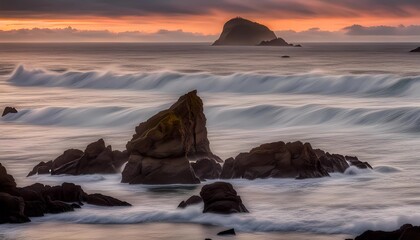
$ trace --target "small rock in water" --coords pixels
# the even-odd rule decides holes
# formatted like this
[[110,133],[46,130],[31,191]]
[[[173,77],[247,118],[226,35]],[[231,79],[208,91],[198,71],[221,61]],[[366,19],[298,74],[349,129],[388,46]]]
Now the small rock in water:
[[236,235],[235,231],[233,228],[231,229],[220,232],[217,234],[218,236],[231,235]]
[[3,117],[10,113],[18,113],[17,109],[16,108],[7,106],[4,110],[2,116]]
[[283,55],[285,56],[282,56],[282,58],[289,58],[291,57],[287,55]]

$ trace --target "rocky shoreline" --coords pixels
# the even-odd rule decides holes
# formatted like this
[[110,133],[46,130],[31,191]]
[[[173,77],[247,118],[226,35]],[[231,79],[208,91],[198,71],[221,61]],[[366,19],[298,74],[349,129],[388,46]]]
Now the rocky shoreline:
[[[343,173],[351,167],[364,169],[373,167],[368,163],[361,161],[356,157],[330,153],[320,149],[313,149],[310,143],[281,141],[263,144],[224,161],[211,151],[208,138],[203,103],[196,91],[191,91],[178,99],[171,107],[158,113],[136,127],[135,132],[123,151],[114,150],[101,139],[88,145],[85,150],[69,149],[55,159],[39,163],[29,172],[28,176],[44,174],[58,175],[65,174],[71,175],[100,174],[122,174],[122,183],[137,184],[197,184],[212,179],[240,179],[292,178],[298,179],[328,177],[332,173]],[[86,194],[80,186],[70,183],[64,183],[60,186],[49,186],[38,183],[25,187],[17,187],[13,178],[0,163],[0,198],[2,215],[0,223],[22,223],[30,221],[30,217],[42,216],[47,213],[59,213],[73,211],[84,203],[102,206],[130,206],[129,203],[101,194]],[[219,214],[248,213],[247,209],[241,198],[230,183],[222,182],[203,185],[199,196],[195,195],[179,203],[178,208],[185,208],[197,204],[204,204],[203,213],[209,212]],[[386,238],[371,238],[379,234],[388,234],[383,232],[367,232],[356,238],[356,240],[373,239],[388,239]],[[406,228],[404,232],[409,228],[412,233],[417,227]],[[403,234],[401,228],[398,233]]]

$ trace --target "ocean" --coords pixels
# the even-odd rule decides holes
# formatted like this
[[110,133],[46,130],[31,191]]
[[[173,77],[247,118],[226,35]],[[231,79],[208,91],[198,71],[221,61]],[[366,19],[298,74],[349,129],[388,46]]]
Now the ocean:
[[[73,212],[33,218],[31,223],[20,225],[0,225],[0,239],[202,239],[206,238],[219,239],[214,235],[220,230],[235,228],[238,234],[235,239],[342,239],[355,236],[369,229],[393,230],[405,223],[420,225],[420,74],[420,55],[408,51],[419,46],[412,43],[306,43],[301,47],[252,47],[212,46],[205,43],[0,43],[0,107],[15,106],[20,112],[0,118],[0,161],[15,178],[20,187],[37,182],[53,185],[69,182],[80,184],[88,192],[98,192],[116,197],[134,204],[131,208],[106,208],[86,206]],[[171,105],[180,95],[197,88],[199,96],[203,99],[211,150],[224,160],[264,143],[276,141],[303,141],[330,152],[356,156],[372,165],[374,170],[349,169],[343,174],[334,174],[330,177],[304,180],[287,179],[229,180],[242,198],[250,213],[227,216],[201,213],[202,206],[191,207],[184,210],[177,209],[178,203],[199,192],[202,186],[186,185],[152,186],[122,184],[120,175],[49,176],[45,175],[26,177],[27,173],[39,162],[53,159],[69,148],[84,149],[87,144],[102,138],[115,149],[123,150],[138,124]]]

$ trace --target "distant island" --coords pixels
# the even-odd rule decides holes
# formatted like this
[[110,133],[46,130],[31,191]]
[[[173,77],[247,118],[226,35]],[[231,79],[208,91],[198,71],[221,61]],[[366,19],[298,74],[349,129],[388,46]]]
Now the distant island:
[[228,21],[224,25],[223,30],[218,40],[216,40],[212,45],[225,45],[260,46],[294,46],[293,44],[289,44],[283,38],[278,38],[274,32],[267,27],[261,24],[240,17],[236,17]]

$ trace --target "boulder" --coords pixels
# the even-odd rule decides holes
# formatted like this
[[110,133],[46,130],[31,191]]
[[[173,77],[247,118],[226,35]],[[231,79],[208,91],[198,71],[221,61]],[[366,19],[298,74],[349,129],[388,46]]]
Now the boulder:
[[191,163],[192,168],[193,168],[195,174],[201,181],[205,181],[207,179],[218,179],[220,176],[222,169],[221,165],[215,161],[211,159],[205,158],[206,159],[201,159],[195,162]]
[[417,227],[412,227],[406,228],[399,239],[400,240],[407,240],[420,239],[420,226],[415,226]]
[[243,213],[247,213],[248,211],[242,202],[241,198],[237,194],[233,187],[230,183],[222,182],[217,182],[203,186],[201,190],[200,195],[203,200],[204,204],[204,208],[203,213],[215,213],[222,214]]
[[186,201],[182,201],[178,206],[178,208],[185,208],[189,206],[199,204],[203,202],[202,198],[200,196],[194,195],[192,196],[188,199]]
[[94,194],[88,194],[84,196],[84,201],[85,199],[86,203],[99,206],[130,206],[132,205],[124,201],[119,200],[109,196],[107,196],[100,194],[96,193]]
[[20,197],[13,196],[9,194],[4,192],[0,192],[0,224],[5,223],[21,223],[30,222],[30,219],[26,216],[24,215],[24,211],[25,205],[24,200]]
[[[400,240],[404,232],[408,230],[409,229],[413,228],[413,225],[409,224],[406,224],[402,226],[401,225],[400,229],[393,231],[389,232],[383,231],[374,231],[370,230],[366,231],[362,234],[356,237],[355,240]],[[408,236],[415,232],[415,231],[419,229],[417,228],[413,231],[408,231]],[[413,240],[418,238],[407,238],[408,239],[413,239]]]
[[247,153],[241,153],[235,158],[228,159],[223,166],[221,178],[225,179],[238,178],[254,179],[259,178],[294,178],[298,179],[324,177],[329,176],[329,173],[337,172],[342,173],[350,166],[354,165],[359,168],[372,168],[367,162],[362,162],[355,157],[345,156],[337,154],[331,154],[319,149],[313,149],[309,143],[303,143],[299,141],[286,143],[282,142],[276,142],[265,144],[253,149]]
[[2,118],[3,117],[10,113],[18,113],[17,109],[16,108],[7,106],[4,110],[2,114]]
[[35,166],[28,176],[31,176],[37,174],[50,174],[54,175],[65,174],[75,175],[92,174],[109,174],[118,173],[123,164],[128,161],[128,155],[127,151],[122,152],[117,150],[113,151],[111,146],[106,147],[105,143],[103,139],[99,139],[99,140],[88,145],[84,152],[77,149],[71,149],[64,151],[64,153],[52,161],[46,162],[42,162]]
[[280,38],[276,38],[268,41],[263,41],[259,43],[259,46],[294,46],[290,44],[285,41],[284,39]]
[[410,51],[411,52],[420,52],[420,47],[417,48]]
[[126,145],[128,153],[130,154],[129,160],[122,174],[122,182],[133,184],[195,184],[200,182],[195,174],[189,162],[205,158],[219,162],[223,161],[211,152],[207,136],[206,119],[203,110],[203,102],[197,95],[197,91],[192,91],[180,97],[169,109],[161,111],[136,127],[134,136]]
[[230,20],[225,23],[223,27],[223,30],[218,40],[216,40],[212,45],[245,45],[254,46],[259,44],[263,41],[269,41],[277,38],[274,32],[267,27],[258,23],[242,18],[238,17]]
[[323,168],[317,156],[309,143],[295,142],[288,143],[280,142],[274,142],[272,143],[265,144],[253,149],[247,153],[241,153],[232,161],[229,164],[225,165],[221,175],[225,178],[244,178],[248,179],[265,178],[296,178],[300,179],[305,178],[311,178],[329,176],[328,172]]

